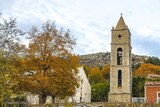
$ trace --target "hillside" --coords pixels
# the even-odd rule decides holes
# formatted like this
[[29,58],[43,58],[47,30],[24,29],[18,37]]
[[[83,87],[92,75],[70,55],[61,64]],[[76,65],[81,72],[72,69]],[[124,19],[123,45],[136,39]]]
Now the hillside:
[[[107,64],[110,64],[110,60],[111,56],[110,57],[110,52],[98,52],[100,53],[88,54],[84,55],[80,55],[80,64],[82,64],[90,66],[103,66]],[[136,55],[132,54],[132,64],[141,63],[143,63],[149,56]]]

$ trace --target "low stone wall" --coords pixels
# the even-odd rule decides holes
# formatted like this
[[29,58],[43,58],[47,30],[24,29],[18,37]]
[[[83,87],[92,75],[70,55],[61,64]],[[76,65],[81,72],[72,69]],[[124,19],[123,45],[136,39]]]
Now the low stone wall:
[[38,104],[34,105],[26,104],[22,103],[24,104],[16,104],[8,103],[10,104],[6,106],[9,107],[160,107],[160,104],[156,104],[144,103],[123,103],[117,102],[113,103],[107,102],[93,102],[91,103],[78,103],[72,104],[74,103],[56,104]]

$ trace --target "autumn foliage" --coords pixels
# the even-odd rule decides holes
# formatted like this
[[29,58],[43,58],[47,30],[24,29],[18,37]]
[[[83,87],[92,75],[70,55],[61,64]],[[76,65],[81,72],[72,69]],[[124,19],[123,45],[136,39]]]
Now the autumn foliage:
[[[27,94],[25,93],[37,94],[40,98],[39,103],[45,103],[47,96],[51,96],[54,102],[55,97],[63,98],[74,95],[78,86],[79,86],[78,82],[78,78],[77,74],[78,72],[77,68],[79,67],[79,57],[73,54],[72,51],[76,42],[71,35],[69,30],[65,31],[62,29],[58,30],[53,22],[49,21],[44,24],[43,25],[41,30],[37,29],[37,27],[33,27],[29,33],[24,33],[16,27],[16,19],[10,18],[8,21],[0,16],[0,74],[0,106],[5,106],[5,102],[13,101],[12,97],[22,96]],[[27,46],[23,45],[20,40],[23,35],[27,36],[29,40],[29,45]]]
[[160,74],[160,66],[155,65],[147,63],[143,63],[145,64],[141,64],[139,68],[136,70],[135,69],[134,76],[138,76],[147,77],[148,74]]
[[102,71],[101,71],[104,78],[108,80],[109,80],[110,76],[110,65],[108,64],[106,65],[102,68]]
[[62,30],[58,31],[55,27],[54,23],[48,22],[43,25],[41,33],[37,28],[32,28],[32,29],[29,34],[30,35],[29,40],[30,40],[28,48],[26,48],[22,57],[16,60],[14,64],[17,68],[17,72],[15,75],[15,81],[18,81],[18,86],[17,84],[19,90],[23,90],[25,92],[29,92],[34,94],[38,94],[40,97],[40,103],[45,103],[46,101],[47,96],[51,96],[54,101],[55,97],[63,98],[74,95],[76,91],[76,88],[79,86],[78,81],[77,72],[78,74],[77,68],[79,63],[79,59],[75,54],[74,56],[71,52],[75,43],[74,39],[71,36],[69,31],[65,32]]
[[92,84],[101,83],[99,82],[104,82],[105,80],[101,72],[98,67],[93,67],[90,69],[89,80],[91,84]]
[[91,99],[93,102],[102,101],[107,101],[109,89],[109,79],[110,65],[106,65],[102,67],[100,67],[96,66],[92,67],[85,65],[84,64],[84,69],[88,78],[92,88],[92,92]]

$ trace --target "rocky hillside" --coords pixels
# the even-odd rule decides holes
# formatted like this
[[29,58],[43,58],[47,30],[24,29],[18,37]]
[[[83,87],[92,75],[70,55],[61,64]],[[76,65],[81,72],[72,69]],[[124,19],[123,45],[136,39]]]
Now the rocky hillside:
[[[110,64],[110,60],[111,56],[110,57],[110,52],[101,52],[97,53],[84,55],[81,55],[80,58],[80,64],[82,64],[90,66],[104,66],[106,64]],[[134,64],[139,63],[143,63],[148,57],[149,56],[145,56],[137,55],[132,54],[132,63]]]

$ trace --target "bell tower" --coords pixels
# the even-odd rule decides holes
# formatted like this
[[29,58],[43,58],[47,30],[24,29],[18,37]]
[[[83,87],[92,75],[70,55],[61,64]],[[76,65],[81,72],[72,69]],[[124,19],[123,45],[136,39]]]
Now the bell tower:
[[113,27],[111,31],[111,59],[110,76],[110,87],[109,98],[109,102],[131,102],[132,94],[132,68],[131,51],[132,47],[131,46],[131,34],[128,27],[125,23],[123,18],[122,15],[121,16],[115,28]]

